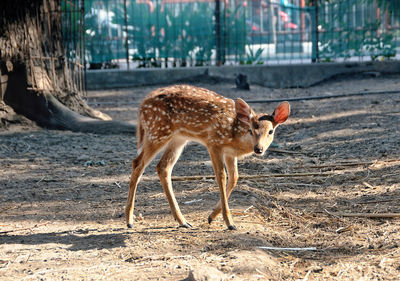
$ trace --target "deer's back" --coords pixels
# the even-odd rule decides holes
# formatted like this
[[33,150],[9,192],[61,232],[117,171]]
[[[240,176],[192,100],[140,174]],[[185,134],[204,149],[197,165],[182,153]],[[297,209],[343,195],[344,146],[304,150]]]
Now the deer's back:
[[144,130],[154,141],[158,138],[165,138],[173,134],[181,134],[200,139],[204,142],[212,142],[216,137],[230,139],[232,138],[231,129],[236,115],[234,107],[234,101],[224,97],[206,89],[185,85],[178,85],[159,89],[150,93],[143,101],[139,111],[139,118]]

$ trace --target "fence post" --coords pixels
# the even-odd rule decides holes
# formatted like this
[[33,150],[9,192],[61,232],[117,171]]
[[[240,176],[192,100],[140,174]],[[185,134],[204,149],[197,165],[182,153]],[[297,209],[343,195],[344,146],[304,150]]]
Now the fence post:
[[82,79],[83,79],[82,87],[84,87],[80,90],[82,91],[85,97],[87,97],[87,95],[86,88],[87,90],[86,72],[87,68],[86,67],[87,62],[86,59],[86,42],[85,37],[86,39],[86,34],[85,25],[86,27],[85,20],[85,0],[81,0],[81,16],[80,18],[81,22],[80,26],[81,30],[81,35],[80,33],[81,38],[82,54],[81,63],[83,63],[83,75]]
[[216,24],[215,22],[216,41],[216,62],[217,66],[221,66],[222,65],[222,61],[221,42],[221,31],[220,12],[220,0],[215,0],[215,18]]
[[300,8],[301,6],[300,13],[300,17],[301,35],[301,41],[302,43],[307,40],[304,38],[306,37],[305,30],[305,0],[300,0]]
[[126,36],[125,41],[126,55],[127,67],[128,71],[130,69],[129,60],[129,44],[128,27],[127,10],[127,0],[124,0],[124,18],[125,28]]
[[[277,41],[277,30],[276,25],[277,21],[278,21],[276,17],[274,17],[274,7],[272,1],[268,1],[270,2],[267,2],[267,15],[268,23],[267,21],[268,27],[268,43],[271,44],[271,35],[272,37],[272,42],[276,47]],[[278,17],[279,15],[279,10],[278,12]]]
[[319,61],[319,50],[318,46],[319,38],[318,24],[319,20],[318,10],[319,10],[318,4],[318,0],[314,0],[313,3],[315,8],[314,11],[314,16],[312,17],[313,21],[312,26],[312,62],[314,63]]

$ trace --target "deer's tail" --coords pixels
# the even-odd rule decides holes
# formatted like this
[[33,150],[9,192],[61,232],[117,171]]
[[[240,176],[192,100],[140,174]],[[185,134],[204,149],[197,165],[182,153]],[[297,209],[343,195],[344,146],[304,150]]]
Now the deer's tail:
[[137,154],[139,155],[142,151],[143,147],[143,143],[144,135],[145,133],[142,125],[141,124],[140,115],[138,115],[138,126],[136,131],[137,139]]

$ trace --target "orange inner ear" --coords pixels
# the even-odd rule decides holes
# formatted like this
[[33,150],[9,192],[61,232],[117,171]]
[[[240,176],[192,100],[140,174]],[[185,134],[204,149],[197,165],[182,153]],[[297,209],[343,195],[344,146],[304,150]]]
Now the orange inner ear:
[[288,118],[290,113],[290,106],[288,102],[284,102],[279,105],[278,105],[273,114],[274,118],[274,121],[278,124],[285,122]]

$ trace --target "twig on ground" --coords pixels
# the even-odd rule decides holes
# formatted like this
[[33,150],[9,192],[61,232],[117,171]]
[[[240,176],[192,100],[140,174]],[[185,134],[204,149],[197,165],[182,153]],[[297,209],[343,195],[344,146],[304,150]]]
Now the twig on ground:
[[323,173],[317,172],[315,173],[298,173],[278,174],[271,174],[251,175],[242,175],[238,178],[241,179],[256,179],[260,178],[279,177],[296,177],[315,176],[325,177],[333,175],[336,173],[330,172]]
[[266,250],[270,250],[285,251],[315,251],[318,249],[315,247],[307,247],[303,248],[295,247],[273,247],[263,246],[259,246],[258,248]]
[[273,152],[279,153],[292,154],[307,154],[304,152],[300,152],[287,150],[276,148],[270,148],[272,147],[268,148],[268,151]]
[[190,204],[191,204],[202,201],[204,199],[199,198],[201,199],[195,199],[188,201],[183,202],[183,204],[187,205]]
[[[294,182],[279,182],[279,185],[282,186],[301,186],[310,187],[314,187],[318,188],[322,186],[321,185],[313,184],[302,183]],[[261,182],[261,179],[260,180]]]
[[374,186],[373,186],[367,182],[363,181],[362,183],[369,188],[374,188]]
[[[241,224],[251,224],[255,225],[253,224],[265,226],[265,223],[263,222],[247,221],[240,221]],[[258,216],[257,218],[259,219]]]
[[16,206],[11,206],[4,208],[0,210],[0,213],[4,212],[8,210],[16,208]]
[[400,213],[329,213],[332,215],[346,217],[357,217],[374,218],[400,218]]
[[178,256],[168,255],[152,255],[154,256],[149,256],[131,257],[124,260],[130,262],[149,261],[165,260],[184,259],[193,259],[193,256],[189,255],[182,255]]
[[350,225],[343,227],[339,227],[338,230],[337,228],[335,232],[339,234],[345,232],[350,231],[354,228]]
[[0,234],[5,234],[15,232],[27,230],[33,230],[35,228],[46,225],[50,222],[44,222],[46,223],[37,224],[32,227],[22,228],[6,231],[4,231],[0,232]]
[[27,258],[25,262],[26,264],[29,260],[31,256],[32,252],[29,252],[28,258]]
[[400,161],[400,159],[388,159],[386,160],[376,160],[372,161],[354,162],[345,162],[333,163],[317,165],[299,166],[292,167],[295,169],[310,168],[332,168],[339,167],[354,166],[371,165],[376,163],[379,162],[387,163]]
[[257,268],[256,267],[256,271],[263,276],[262,277],[262,278],[266,278],[267,274],[266,274]]
[[385,199],[381,200],[368,201],[362,202],[355,202],[355,204],[368,204],[381,203],[385,202],[400,201],[400,197],[396,197],[398,198]]
[[40,180],[35,183],[36,185],[43,181],[45,178],[45,176],[43,176]]
[[333,216],[338,219],[342,219],[341,218],[333,213],[329,212],[328,210],[324,209],[325,212],[330,215]]
[[292,167],[296,169],[307,168],[318,168],[316,169],[323,168],[330,168],[341,167],[354,166],[358,166],[374,164],[376,162],[374,161],[370,161],[366,162],[362,162],[346,163],[335,163],[316,165],[298,166]]
[[[314,172],[312,173],[299,173],[277,174],[271,174],[249,175],[240,175],[239,180],[244,179],[253,179],[253,180],[265,178],[289,177],[305,177],[309,176],[326,177],[331,176],[337,174],[333,172],[326,172],[322,173],[318,172]],[[176,176],[172,177],[172,181],[189,181],[207,179],[213,179],[216,177],[213,175],[197,175],[195,176]],[[152,181],[157,179],[154,177],[143,177],[144,182],[145,181]]]
[[305,276],[302,280],[303,281],[308,281],[309,275],[311,274],[312,270],[311,269],[309,270],[308,271]]

